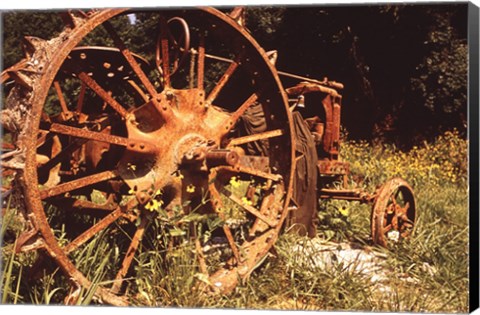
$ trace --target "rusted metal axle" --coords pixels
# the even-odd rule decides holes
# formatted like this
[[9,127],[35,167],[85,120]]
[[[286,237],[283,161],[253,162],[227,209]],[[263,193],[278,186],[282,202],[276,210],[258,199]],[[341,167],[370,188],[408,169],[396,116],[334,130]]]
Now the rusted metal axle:
[[359,189],[334,189],[322,188],[319,192],[319,198],[326,199],[346,200],[351,201],[358,201],[364,203],[372,203],[375,198],[377,194],[371,194]]

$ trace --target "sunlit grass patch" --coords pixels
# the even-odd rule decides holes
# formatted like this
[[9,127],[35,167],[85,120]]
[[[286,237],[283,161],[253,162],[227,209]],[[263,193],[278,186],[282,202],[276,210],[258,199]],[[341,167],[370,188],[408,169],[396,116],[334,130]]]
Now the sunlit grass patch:
[[[316,238],[312,240],[290,234],[282,234],[269,255],[247,281],[243,282],[228,296],[205,296],[202,284],[209,280],[199,271],[199,262],[194,240],[198,240],[204,246],[210,245],[207,241],[224,222],[215,215],[211,216],[193,211],[187,214],[181,211],[174,212],[169,220],[159,208],[157,219],[152,221],[150,232],[145,235],[134,265],[134,278],[130,278],[125,293],[132,305],[253,309],[372,311],[464,313],[468,311],[468,267],[469,246],[467,164],[467,142],[454,131],[440,135],[434,143],[425,143],[405,153],[390,145],[374,146],[365,142],[358,143],[348,142],[342,145],[342,158],[350,162],[352,174],[349,184],[372,192],[389,178],[399,175],[413,186],[417,205],[417,219],[413,234],[407,242],[403,242],[386,249],[372,247],[370,236],[370,205],[343,201],[321,201],[318,216],[320,220]],[[37,258],[35,252],[13,255],[15,237],[25,228],[10,209],[2,219],[1,232],[2,240],[2,302],[9,304],[17,303],[54,304],[62,303],[72,289],[71,284],[53,264],[46,264],[49,268],[36,279],[29,279],[29,268]],[[109,286],[121,261],[121,247],[128,243],[127,235],[119,224],[114,226],[111,233],[100,233],[72,257],[84,273],[98,285]],[[326,267],[327,259],[307,251],[311,261],[302,261],[298,251],[293,250],[301,245],[315,242],[336,244],[340,247],[353,243],[356,255],[363,251],[367,257],[381,257],[370,261],[374,265],[366,265],[360,261],[342,261],[337,248],[328,253],[337,256],[337,261]],[[244,197],[251,182],[234,177],[225,187]],[[225,197],[226,219],[241,219],[242,207]],[[77,304],[97,303],[92,290],[81,290]],[[223,262],[212,254],[209,262],[213,269]],[[64,232],[60,223],[54,232],[60,240]],[[119,241],[121,237],[125,238],[125,244]],[[201,222],[203,229],[196,230]],[[249,199],[242,202],[257,202]]]

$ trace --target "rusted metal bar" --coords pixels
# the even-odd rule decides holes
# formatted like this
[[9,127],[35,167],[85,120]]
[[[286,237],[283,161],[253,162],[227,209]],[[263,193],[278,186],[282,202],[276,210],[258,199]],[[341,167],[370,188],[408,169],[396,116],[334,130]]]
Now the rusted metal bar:
[[83,106],[85,97],[86,87],[85,83],[82,82],[81,85],[81,87],[79,95],[77,102],[76,111],[77,113],[81,113],[83,109]]
[[119,206],[116,203],[107,201],[106,203],[102,204],[98,204],[91,201],[79,199],[68,197],[64,197],[62,198],[58,198],[50,201],[52,204],[62,206],[64,207],[68,205],[69,208],[81,210],[94,210],[105,211],[110,212],[116,209]]
[[206,155],[206,159],[208,167],[213,167],[223,165],[230,165],[232,166],[237,164],[239,160],[239,155],[234,151],[223,149],[222,150],[218,149],[213,149],[215,150],[209,150]]
[[113,27],[110,22],[106,21],[103,25],[113,40],[115,45],[119,48],[121,52],[125,59],[131,67],[144,86],[147,90],[151,97],[154,98],[157,93],[155,88],[141,68],[130,51],[126,46]]
[[[199,89],[203,89],[204,87],[204,80],[205,60],[205,33],[201,31],[200,35],[198,51],[198,59],[197,64],[198,62],[197,79],[197,84]],[[192,49],[192,54],[194,53]]]
[[170,73],[169,56],[169,52],[168,31],[167,33],[168,28],[168,24],[164,16],[160,17],[160,40],[161,50],[162,66],[164,82],[165,87],[168,88],[171,86]]
[[123,260],[120,270],[118,271],[114,281],[114,283],[111,289],[113,293],[118,294],[120,291],[123,281],[123,279],[126,275],[132,263],[135,254],[138,249],[140,242],[142,239],[146,229],[147,224],[149,221],[148,214],[142,216],[140,223],[135,232],[132,238],[131,242]]
[[332,144],[332,149],[334,150],[333,154],[338,154],[340,138],[341,108],[340,104],[334,100],[333,101],[333,123]]
[[361,190],[355,189],[350,190],[348,189],[333,189],[323,188],[319,190],[319,197],[323,199],[328,199],[347,200],[351,201],[370,202],[374,200],[375,196]]
[[269,179],[276,182],[282,179],[282,176],[279,174],[274,174],[265,172],[260,170],[245,166],[240,165],[236,165],[232,167],[226,166],[219,167],[220,169],[239,173],[243,173],[260,177],[267,179]]
[[249,135],[232,139],[228,144],[228,146],[233,146],[240,145],[256,141],[269,139],[272,138],[281,136],[285,134],[285,130],[283,129],[274,129],[276,130],[267,131],[259,133]]
[[247,204],[240,199],[231,192],[225,189],[221,191],[223,194],[250,213],[267,224],[271,227],[275,227],[278,223],[276,220],[272,220],[269,218],[263,215],[262,213],[252,206]]
[[258,97],[257,93],[253,93],[233,114],[224,122],[225,129],[224,134],[226,134],[231,130],[238,120],[245,112],[247,109],[257,101]]
[[64,183],[54,187],[45,189],[40,191],[40,198],[44,199],[59,195],[68,192],[81,188],[95,184],[100,182],[112,179],[118,176],[118,172],[109,170],[105,171],[92,175],[91,175]]
[[78,78],[84,83],[98,95],[111,107],[122,117],[125,118],[128,114],[127,110],[120,104],[106,91],[93,79],[84,72],[79,72],[81,73],[77,74]]
[[240,53],[237,57],[234,62],[231,63],[225,72],[219,80],[213,89],[208,96],[206,100],[206,105],[211,105],[212,103],[216,98],[220,92],[227,83],[239,65],[239,63],[242,57],[242,53]]
[[156,146],[150,143],[143,141],[111,135],[109,134],[82,129],[61,124],[53,123],[50,128],[51,132],[67,135],[79,138],[102,142],[114,145],[122,146],[127,148],[128,150],[133,151],[140,153],[151,154],[158,152],[158,150]]
[[25,68],[28,64],[28,60],[26,59],[22,59],[21,61],[10,67],[1,72],[0,79],[0,84],[5,84],[7,80],[11,78],[11,73]]
[[122,207],[118,207],[118,208],[109,214],[84,232],[63,248],[64,252],[68,254],[74,251],[80,246],[89,240],[101,231],[121,217],[123,213]]
[[341,97],[336,90],[317,84],[303,82],[291,88],[287,88],[286,91],[289,95],[298,95],[303,94],[309,92],[320,92],[328,94],[334,97]]
[[59,83],[58,81],[54,81],[54,87],[56,91],[60,104],[62,111],[62,113],[66,116],[67,116],[69,111],[63,94]]
[[307,77],[297,75],[282,71],[276,71],[279,75],[296,79],[320,85],[324,85],[329,86],[336,89],[343,89],[344,87],[345,86],[341,83],[333,81],[329,81],[327,80],[321,81]]
[[[214,209],[217,213],[219,217],[222,221],[225,221],[225,215],[223,211],[224,207],[220,194],[216,187],[215,183],[215,179],[217,175],[217,171],[214,169],[209,172],[209,190],[211,197],[211,203]],[[227,224],[223,224],[222,228],[228,241],[229,245],[232,250],[233,255],[236,261],[236,262],[240,262],[240,255],[239,250],[236,244],[231,231]]]

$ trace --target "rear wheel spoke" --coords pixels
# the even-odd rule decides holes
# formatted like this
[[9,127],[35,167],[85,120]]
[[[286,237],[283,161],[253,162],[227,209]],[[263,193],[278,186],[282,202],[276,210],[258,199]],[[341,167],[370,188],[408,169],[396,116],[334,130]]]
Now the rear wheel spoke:
[[197,85],[199,89],[203,89],[204,87],[204,80],[205,60],[205,33],[202,31],[200,34],[199,44],[198,51],[198,62],[197,60],[198,65],[197,76],[197,81],[198,79]]
[[131,67],[146,89],[152,98],[157,94],[155,88],[141,68],[130,51],[125,45],[114,29],[112,25],[107,20],[103,25],[113,40],[115,44],[120,50],[125,59]]
[[105,90],[92,78],[85,72],[81,72],[76,75],[83,83],[91,89],[103,100],[123,118],[125,118],[128,114],[127,110],[119,103]]
[[48,172],[53,168],[78,149],[88,141],[85,139],[77,139],[77,140],[71,143],[57,154],[56,154],[50,158],[50,160],[44,164],[40,166],[38,170],[39,174],[45,174]]
[[108,134],[96,131],[92,131],[87,129],[74,127],[57,123],[53,123],[50,127],[49,131],[54,133],[61,134],[77,138],[86,140],[90,140],[102,142],[114,145],[124,146],[124,147],[128,146],[129,141],[128,138],[121,137]]
[[274,174],[265,172],[254,168],[240,165],[230,167],[228,166],[223,166],[219,167],[219,170],[223,171],[227,171],[237,173],[242,173],[251,175],[274,181],[276,182],[282,179],[282,176],[278,174]]
[[210,105],[214,101],[225,86],[234,73],[237,68],[238,68],[241,57],[241,53],[236,59],[235,61],[231,63],[225,72],[219,80],[212,91],[211,91],[206,100],[206,104]]
[[75,137],[77,138],[91,140],[110,144],[125,147],[129,150],[138,152],[143,153],[152,153],[156,152],[156,147],[150,143],[143,141],[135,140],[123,137],[112,135],[106,133],[88,130],[56,123],[53,123],[50,128],[50,132],[62,134]]
[[63,248],[64,252],[68,254],[72,252],[85,243],[97,234],[106,228],[111,224],[121,217],[123,213],[123,208],[119,207],[114,211],[112,212],[88,229],[67,245]]
[[225,216],[223,212],[224,210],[224,206],[219,192],[215,185],[216,172],[211,170],[209,183],[209,189],[212,200],[212,204],[214,209],[218,214],[221,220],[224,221],[223,227],[222,227],[231,249],[236,262],[240,262],[240,256],[237,244],[236,244],[230,229],[228,225],[225,222]]
[[109,200],[103,204],[99,204],[91,201],[85,200],[69,197],[64,197],[60,198],[49,200],[50,203],[55,205],[59,207],[66,207],[77,210],[81,212],[93,210],[99,211],[103,213],[110,212],[116,209],[119,205],[116,203]]
[[285,134],[285,131],[282,129],[274,129],[276,130],[272,130],[254,134],[249,135],[231,139],[229,143],[228,142],[228,146],[235,146],[249,143],[251,142],[265,140],[281,136]]
[[140,243],[142,239],[149,221],[149,216],[144,214],[141,218],[140,223],[135,232],[130,243],[129,247],[126,252],[124,259],[123,259],[121,267],[116,276],[111,291],[116,294],[119,293],[123,282],[123,280],[129,270]]
[[227,119],[226,120],[222,125],[225,129],[223,133],[224,134],[226,134],[233,129],[233,128],[242,115],[244,114],[246,110],[256,102],[258,98],[258,94],[254,93]]
[[[165,18],[162,16],[160,19],[160,36],[159,40],[160,44],[160,51],[157,57],[161,55],[162,73],[163,71],[164,86],[167,88],[171,87],[170,71],[169,58],[169,49],[168,28],[168,24]],[[158,57],[156,62],[159,62]]]
[[275,227],[277,225],[277,221],[269,218],[265,216],[253,206],[249,205],[243,200],[232,193],[226,190],[223,190],[222,193],[224,194],[231,200],[253,215],[267,224],[271,227]]
[[83,109],[85,97],[86,88],[86,84],[82,82],[81,85],[80,91],[76,106],[76,111],[77,113],[81,113]]
[[68,108],[62,91],[60,85],[58,81],[54,81],[54,87],[56,91],[60,104],[62,110],[62,114],[67,115],[68,111]]
[[112,179],[118,176],[118,173],[115,171],[110,171],[110,170],[91,175],[85,177],[70,181],[51,188],[45,189],[40,191],[40,198],[44,199],[63,194],[72,191],[99,183],[105,181]]

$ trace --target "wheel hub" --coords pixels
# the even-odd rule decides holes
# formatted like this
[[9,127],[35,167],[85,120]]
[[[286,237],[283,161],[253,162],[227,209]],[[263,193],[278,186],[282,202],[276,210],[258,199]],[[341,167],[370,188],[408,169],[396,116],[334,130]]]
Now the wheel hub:
[[[156,103],[151,101],[130,112],[125,124],[128,134],[128,138],[137,143],[145,143],[155,149],[144,154],[136,150],[126,150],[118,166],[121,176],[136,195],[139,202],[143,204],[149,200],[147,193],[168,187],[174,187],[175,195],[179,196],[183,186],[192,184],[192,178],[184,178],[185,174],[195,177],[195,173],[208,171],[207,156],[215,160],[215,164],[219,166],[219,153],[211,151],[218,148],[224,134],[221,132],[223,123],[228,117],[227,113],[217,110],[213,106],[204,107],[204,91],[200,89],[177,90],[167,89],[156,96]],[[229,162],[238,160],[235,153],[227,150],[223,155],[229,155]],[[183,170],[189,170],[181,176],[171,176],[177,174]],[[223,159],[225,164],[228,159]]]

